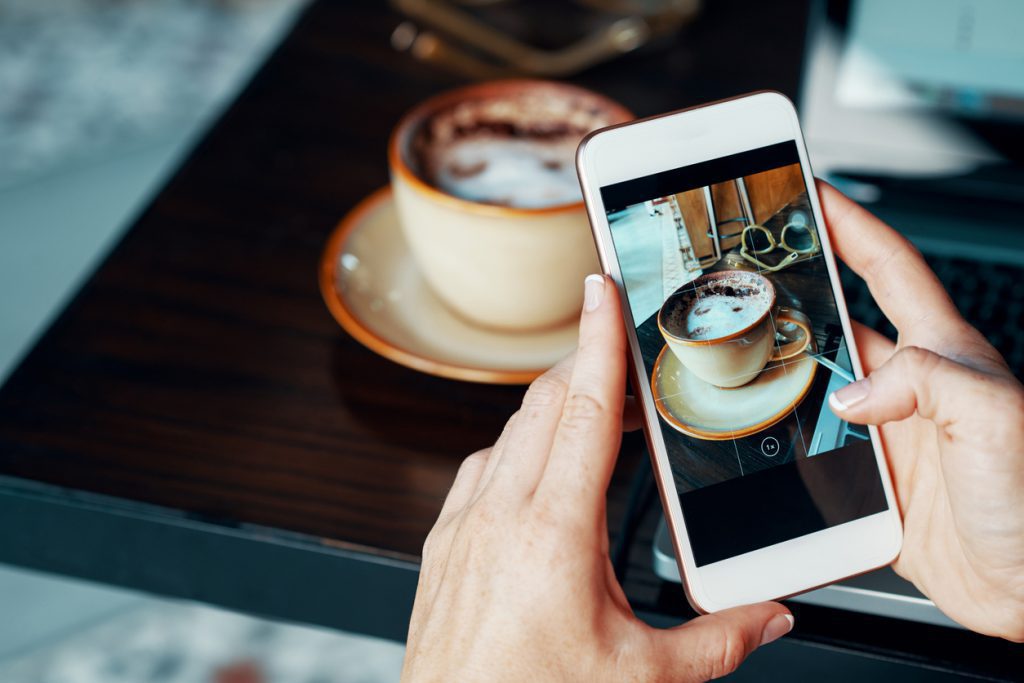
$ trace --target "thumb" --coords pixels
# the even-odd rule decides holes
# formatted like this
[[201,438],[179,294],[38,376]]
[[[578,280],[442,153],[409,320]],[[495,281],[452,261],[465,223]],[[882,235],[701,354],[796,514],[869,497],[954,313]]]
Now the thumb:
[[742,662],[760,646],[778,639],[792,629],[794,621],[789,611],[779,603],[765,602],[730,609],[696,618],[679,627],[659,632],[667,641],[662,651],[670,653],[666,662],[681,679],[688,682],[703,681],[728,675],[737,669]]
[[943,397],[949,400],[956,398],[958,381],[966,369],[955,362],[931,351],[917,347],[906,347],[896,352],[889,360],[875,370],[866,378],[845,386],[830,395],[829,403],[833,411],[842,418],[857,423],[878,425],[905,419],[916,413],[929,420],[942,420]]

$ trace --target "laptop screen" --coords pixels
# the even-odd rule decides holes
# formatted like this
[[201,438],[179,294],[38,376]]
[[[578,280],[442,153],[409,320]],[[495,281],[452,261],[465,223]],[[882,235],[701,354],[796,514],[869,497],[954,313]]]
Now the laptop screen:
[[1019,30],[1024,24],[1024,3],[1019,0],[988,0],[984,2],[965,2],[961,0],[855,0],[849,5],[846,43],[841,51],[835,97],[842,106],[871,109],[941,109],[966,117],[1024,119],[1024,41],[1020,40]]

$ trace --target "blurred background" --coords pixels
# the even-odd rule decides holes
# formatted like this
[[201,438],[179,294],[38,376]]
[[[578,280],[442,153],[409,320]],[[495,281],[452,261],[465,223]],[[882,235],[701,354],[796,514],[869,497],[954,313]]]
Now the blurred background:
[[233,97],[286,31],[304,2],[297,0],[169,0],[158,2],[86,0],[0,0],[0,227],[4,243],[0,253],[0,284],[4,293],[20,292],[0,298],[0,380],[58,307],[162,183],[217,113]]

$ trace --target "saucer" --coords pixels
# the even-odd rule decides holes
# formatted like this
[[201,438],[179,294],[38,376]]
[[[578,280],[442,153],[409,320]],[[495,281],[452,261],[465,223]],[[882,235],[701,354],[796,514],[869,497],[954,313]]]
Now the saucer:
[[501,331],[478,327],[458,316],[438,299],[417,269],[400,228],[390,188],[382,188],[362,201],[343,218],[330,237],[320,263],[319,284],[325,303],[342,328],[369,349],[397,363],[425,373],[465,381],[501,384],[526,384],[570,353],[577,344],[577,323],[575,319],[559,327],[523,332]]
[[698,378],[681,363],[666,345],[659,354],[653,369],[651,385],[657,409],[662,418],[676,430],[693,437],[708,440],[726,440],[751,435],[778,423],[794,409],[810,390],[818,364],[805,353],[785,361],[771,363],[751,382],[736,388],[724,389],[710,384]]

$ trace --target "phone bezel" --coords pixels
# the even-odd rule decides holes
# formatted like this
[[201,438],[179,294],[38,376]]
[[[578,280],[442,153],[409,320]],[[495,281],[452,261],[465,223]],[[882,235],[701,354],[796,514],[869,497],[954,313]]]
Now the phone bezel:
[[[597,130],[583,139],[577,152],[577,169],[602,268],[618,286],[629,340],[631,372],[645,419],[645,432],[687,599],[695,609],[705,614],[738,605],[787,597],[890,564],[898,556],[902,541],[902,527],[890,474],[877,430],[872,426],[869,431],[888,506],[887,511],[697,568],[693,559],[657,413],[637,341],[636,328],[626,296],[600,191],[601,187],[789,140],[796,142],[806,187],[816,187],[794,106],[788,98],[772,90],[753,93]],[[809,199],[856,378],[864,376],[828,235],[816,191],[808,191]]]

